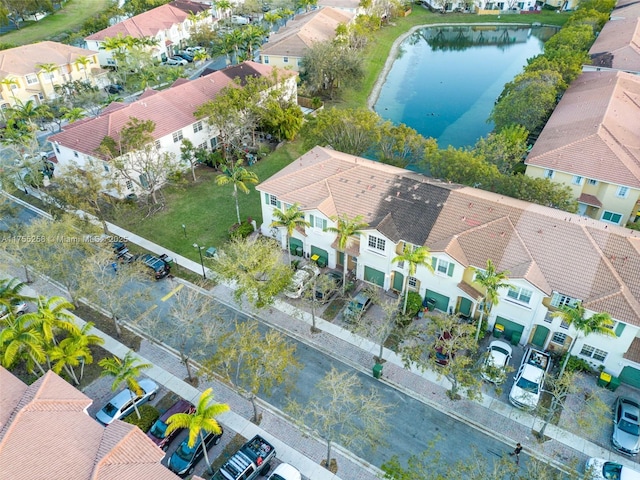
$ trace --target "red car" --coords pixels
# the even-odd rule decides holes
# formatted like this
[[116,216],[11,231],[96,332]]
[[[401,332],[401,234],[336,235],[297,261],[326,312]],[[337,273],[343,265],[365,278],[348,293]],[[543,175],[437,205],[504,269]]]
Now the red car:
[[449,362],[449,360],[455,358],[455,352],[452,351],[450,352],[446,350],[447,341],[452,338],[450,333],[445,331],[440,337],[435,346],[435,351],[436,363],[442,366],[446,366]]
[[180,429],[175,430],[170,434],[166,436],[167,421],[171,416],[177,413],[184,413],[191,414],[195,411],[195,407],[189,402],[183,399],[181,399],[171,406],[153,425],[147,434],[148,437],[158,446],[165,451],[171,442],[180,431]]

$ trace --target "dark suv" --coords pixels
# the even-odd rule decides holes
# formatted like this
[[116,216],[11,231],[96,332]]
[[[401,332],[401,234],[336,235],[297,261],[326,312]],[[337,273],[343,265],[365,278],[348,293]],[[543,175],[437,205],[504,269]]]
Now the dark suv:
[[[188,437],[183,441],[169,459],[167,465],[170,470],[181,476],[185,476],[193,473],[195,466],[204,454],[202,446],[201,436],[198,435],[192,448],[188,444],[189,439]],[[218,444],[222,438],[223,431],[219,434],[209,433],[204,435],[204,443],[207,451],[213,446]]]
[[181,399],[173,404],[153,425],[147,434],[148,437],[159,447],[164,450],[166,450],[171,442],[182,429],[177,429],[166,435],[167,426],[167,420],[176,413],[181,413],[192,414],[195,410],[194,405],[183,399]]

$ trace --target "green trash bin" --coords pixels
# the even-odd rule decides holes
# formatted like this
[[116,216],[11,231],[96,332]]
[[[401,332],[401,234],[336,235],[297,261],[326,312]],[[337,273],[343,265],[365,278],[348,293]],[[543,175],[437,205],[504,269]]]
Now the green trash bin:
[[374,378],[379,379],[380,379],[382,374],[383,366],[382,364],[376,363],[373,367],[373,374]]
[[599,377],[597,381],[597,385],[601,387],[607,387],[611,381],[612,379],[611,375],[605,372],[601,372]]
[[613,392],[614,391],[620,386],[620,379],[617,377],[612,377],[610,383],[605,387],[609,390]]
[[499,324],[495,324],[494,327],[493,332],[493,336],[496,338],[501,338],[502,334],[503,334],[505,329],[503,325]]
[[522,333],[520,332],[515,332],[513,333],[512,334],[511,339],[510,341],[511,345],[517,346],[519,344],[521,337]]

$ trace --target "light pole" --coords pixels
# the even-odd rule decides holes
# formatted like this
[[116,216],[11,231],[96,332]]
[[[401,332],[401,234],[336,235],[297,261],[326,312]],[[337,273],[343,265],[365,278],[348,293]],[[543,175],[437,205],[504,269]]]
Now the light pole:
[[196,242],[195,244],[194,242],[193,247],[197,249],[199,253],[201,265],[202,267],[202,273],[203,279],[207,280],[206,279],[206,276],[204,264],[202,254],[202,250],[204,247],[199,246]]
[[183,230],[183,233],[185,238],[187,237],[186,230],[186,226],[187,225],[183,224],[181,226]]

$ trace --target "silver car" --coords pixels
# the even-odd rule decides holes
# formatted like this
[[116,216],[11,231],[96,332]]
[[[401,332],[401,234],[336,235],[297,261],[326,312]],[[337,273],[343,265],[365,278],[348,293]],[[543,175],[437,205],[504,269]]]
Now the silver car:
[[143,404],[154,399],[159,389],[158,385],[150,379],[143,379],[138,382],[142,390],[141,395],[136,395],[130,389],[125,389],[112,398],[96,415],[96,419],[105,426],[110,424],[114,421],[125,417],[134,411],[134,405],[138,407]]
[[628,397],[621,396],[617,398],[614,408],[614,423],[612,441],[614,448],[625,455],[636,455],[640,450],[640,404],[635,400]]

